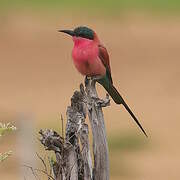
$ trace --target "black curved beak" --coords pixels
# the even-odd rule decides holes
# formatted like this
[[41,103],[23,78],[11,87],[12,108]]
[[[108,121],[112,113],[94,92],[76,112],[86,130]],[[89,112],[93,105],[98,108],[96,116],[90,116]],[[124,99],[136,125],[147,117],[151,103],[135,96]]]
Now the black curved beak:
[[75,35],[74,31],[70,30],[58,30],[58,32],[62,32],[67,34],[71,36],[75,36]]

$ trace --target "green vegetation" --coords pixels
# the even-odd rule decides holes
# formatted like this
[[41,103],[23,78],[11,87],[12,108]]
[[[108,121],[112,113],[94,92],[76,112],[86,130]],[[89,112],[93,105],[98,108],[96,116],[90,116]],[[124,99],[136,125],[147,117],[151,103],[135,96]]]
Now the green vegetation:
[[12,8],[16,9],[18,8],[22,8],[35,9],[33,8],[42,9],[46,8],[53,9],[57,9],[57,10],[69,8],[74,9],[79,9],[86,8],[92,10],[103,10],[107,12],[111,11],[112,12],[119,12],[119,10],[136,10],[134,9],[140,10],[161,11],[165,11],[165,12],[169,11],[173,12],[175,11],[177,12],[180,8],[180,1],[178,0],[153,0],[149,1],[145,0],[101,0],[98,1],[94,0],[89,1],[81,0],[75,0],[77,1],[71,0],[28,0],[12,0],[14,1],[6,0],[0,0],[0,7],[3,8]]
[[16,130],[16,127],[14,126],[9,123],[6,124],[0,123],[0,137],[4,135],[6,133]]
[[144,148],[146,144],[146,138],[143,136],[138,136],[134,134],[130,133],[132,134],[127,133],[127,134],[114,135],[108,138],[108,140],[109,148],[113,151],[132,151],[139,150]]
[[119,134],[111,134],[108,138],[108,142],[110,154],[109,156],[110,160],[110,171],[112,176],[115,176],[121,179],[126,179],[128,178],[133,180],[136,175],[137,171],[136,170],[130,162],[128,158],[127,158],[131,153],[131,155],[135,155],[136,152],[144,151],[146,148],[148,144],[147,143],[147,138],[140,134],[140,135],[135,133],[129,132],[122,132]]
[[[12,131],[16,130],[16,127],[12,125],[9,123],[6,124],[0,123],[0,138],[7,133],[11,132]],[[12,153],[12,151],[7,151],[9,152],[1,153],[0,154],[0,162],[2,162],[9,157]]]

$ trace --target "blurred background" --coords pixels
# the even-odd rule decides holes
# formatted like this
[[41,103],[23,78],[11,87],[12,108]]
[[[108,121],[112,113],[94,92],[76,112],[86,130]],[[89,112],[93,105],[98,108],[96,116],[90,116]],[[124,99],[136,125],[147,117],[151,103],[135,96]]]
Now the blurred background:
[[[105,119],[108,137],[110,156],[110,168],[111,180],[153,180],[171,180],[180,180],[180,143],[179,139],[180,117],[180,60],[180,1],[174,0],[153,0],[149,1],[137,0],[102,0],[96,1],[66,0],[0,0],[0,122],[11,122],[19,129],[14,133],[0,140],[0,151],[13,150],[13,155],[0,165],[1,179],[6,180],[12,179],[17,180],[24,178],[24,170],[20,168],[22,164],[32,164],[35,168],[39,163],[35,154],[38,151],[42,156],[47,153],[37,141],[39,128],[53,128],[59,132],[61,131],[60,113],[65,117],[66,108],[70,103],[70,97],[84,79],[76,70],[72,62],[71,53],[73,45],[71,38],[57,32],[58,29],[70,29],[80,25],[85,25],[94,29],[109,52],[111,61],[112,76],[115,84],[139,119],[149,135],[149,139],[145,138],[122,106],[118,106],[111,102],[111,106],[104,109]],[[98,85],[98,91],[101,97],[105,97],[105,91]],[[26,175],[26,179],[33,179]]]

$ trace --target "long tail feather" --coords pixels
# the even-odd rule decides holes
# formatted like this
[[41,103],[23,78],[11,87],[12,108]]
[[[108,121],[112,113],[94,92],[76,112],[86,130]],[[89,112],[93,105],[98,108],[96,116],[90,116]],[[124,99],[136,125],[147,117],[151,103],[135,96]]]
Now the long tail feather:
[[133,113],[125,102],[123,104],[126,109],[134,120],[142,131],[145,135],[147,137],[148,137],[147,134],[140,123],[136,117]]
[[115,87],[110,83],[106,83],[108,82],[104,79],[100,81],[97,81],[105,88],[116,104],[122,104],[129,113],[139,127],[145,135],[147,137],[148,137],[145,131],[142,126],[139,122],[138,120],[131,110],[122,97]]

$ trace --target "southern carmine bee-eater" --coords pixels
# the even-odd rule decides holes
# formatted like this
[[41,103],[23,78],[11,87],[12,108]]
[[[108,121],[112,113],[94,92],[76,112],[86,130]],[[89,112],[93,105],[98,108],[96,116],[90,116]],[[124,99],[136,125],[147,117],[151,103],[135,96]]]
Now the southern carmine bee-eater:
[[116,104],[122,104],[126,109],[137,124],[146,136],[147,136],[146,132],[145,131],[137,119],[124,100],[120,94],[117,90],[113,85],[113,83],[111,75],[111,71],[108,52],[107,52],[106,48],[102,45],[97,35],[93,30],[89,28],[84,26],[79,26],[81,27],[78,27],[73,30],[59,30],[59,32],[62,32],[72,36],[73,42],[74,42],[74,46],[72,52],[72,56],[74,64],[78,71],[83,75],[87,77],[101,76],[97,80],[97,82],[101,84],[112,98]]

